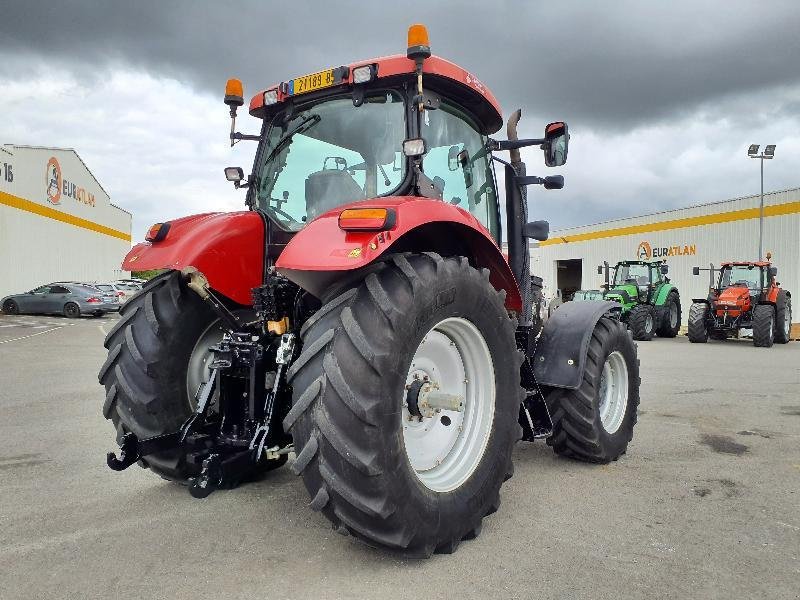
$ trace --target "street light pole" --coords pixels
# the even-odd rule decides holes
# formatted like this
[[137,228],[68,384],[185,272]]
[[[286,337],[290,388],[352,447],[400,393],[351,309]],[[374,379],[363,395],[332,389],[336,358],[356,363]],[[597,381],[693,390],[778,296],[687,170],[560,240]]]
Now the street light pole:
[[759,261],[763,260],[763,229],[764,207],[764,159],[762,154],[760,161],[761,188],[760,197],[759,226],[759,249],[758,251]]
[[766,145],[763,152],[759,153],[759,145],[753,144],[748,147],[748,156],[751,158],[756,158],[760,159],[760,197],[759,220],[759,240],[758,253],[759,261],[763,260],[763,231],[764,209],[764,160],[774,159],[775,145]]

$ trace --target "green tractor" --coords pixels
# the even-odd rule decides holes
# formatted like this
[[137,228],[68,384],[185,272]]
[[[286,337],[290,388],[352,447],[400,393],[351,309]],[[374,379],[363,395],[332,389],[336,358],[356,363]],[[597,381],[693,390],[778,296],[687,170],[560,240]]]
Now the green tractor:
[[662,261],[620,261],[613,269],[614,273],[612,282],[610,275],[611,268],[607,262],[598,267],[598,274],[605,274],[604,299],[619,302],[622,306],[622,321],[626,323],[632,333],[634,340],[650,341],[655,333],[661,337],[675,338],[679,331],[681,320],[681,309],[679,292],[666,276],[669,267]]

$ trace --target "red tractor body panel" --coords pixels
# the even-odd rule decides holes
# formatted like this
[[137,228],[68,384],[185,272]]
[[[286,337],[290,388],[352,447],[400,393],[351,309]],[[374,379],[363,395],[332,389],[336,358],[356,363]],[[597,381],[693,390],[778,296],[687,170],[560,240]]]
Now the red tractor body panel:
[[170,221],[167,235],[163,241],[138,243],[125,257],[122,268],[128,271],[141,271],[155,269],[180,269],[192,265],[205,275],[213,289],[240,304],[247,305],[252,304],[251,289],[261,285],[264,267],[264,223],[258,213],[250,211],[228,213],[209,213],[190,216]]
[[714,305],[717,316],[723,316],[727,314],[734,317],[746,312],[751,309],[751,296],[748,288],[741,286],[732,286],[723,290],[716,299]]
[[[451,204],[418,197],[407,196],[380,198],[343,205],[322,215],[304,227],[287,245],[276,262],[276,268],[288,278],[318,297],[338,273],[356,270],[375,261],[410,233],[424,231],[430,235],[461,236],[469,249],[469,257],[476,267],[489,269],[491,282],[495,288],[506,290],[506,306],[511,310],[521,310],[522,302],[518,286],[509,265],[488,231],[472,214]],[[353,207],[366,208],[389,208],[395,212],[395,222],[386,231],[344,231],[339,226],[339,215],[344,209]]]
[[[458,84],[461,101],[466,107],[471,105],[483,122],[488,134],[496,132],[502,125],[502,112],[498,101],[489,89],[471,73],[451,62],[437,56],[430,56],[423,64],[423,75],[438,77],[449,80]],[[348,75],[334,85],[341,86],[353,84],[353,69],[362,66],[373,65],[378,80],[397,75],[411,74],[415,73],[415,62],[404,55],[394,55],[350,63]],[[265,105],[263,91],[252,97],[249,106],[250,115],[263,118],[273,111],[280,109],[282,102],[291,97],[286,81],[272,86],[264,91],[276,90],[278,102],[272,105]]]

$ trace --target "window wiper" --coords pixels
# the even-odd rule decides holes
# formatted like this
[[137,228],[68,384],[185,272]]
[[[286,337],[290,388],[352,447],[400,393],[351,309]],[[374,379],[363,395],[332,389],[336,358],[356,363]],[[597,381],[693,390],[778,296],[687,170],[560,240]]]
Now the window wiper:
[[318,123],[322,118],[318,115],[312,114],[305,118],[292,129],[279,139],[273,149],[267,157],[264,162],[268,162],[281,150],[287,145],[295,134],[305,132]]

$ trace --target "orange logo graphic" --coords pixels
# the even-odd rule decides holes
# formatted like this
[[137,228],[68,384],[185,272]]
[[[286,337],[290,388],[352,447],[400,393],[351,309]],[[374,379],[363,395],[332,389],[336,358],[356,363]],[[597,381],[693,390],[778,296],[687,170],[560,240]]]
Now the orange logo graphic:
[[45,180],[47,188],[46,189],[47,200],[54,205],[60,204],[62,184],[63,183],[61,168],[58,161],[55,157],[51,157],[48,162],[46,169],[46,176]]
[[647,241],[644,241],[639,244],[636,254],[638,260],[647,260],[651,259],[652,255],[652,249],[650,245]]

